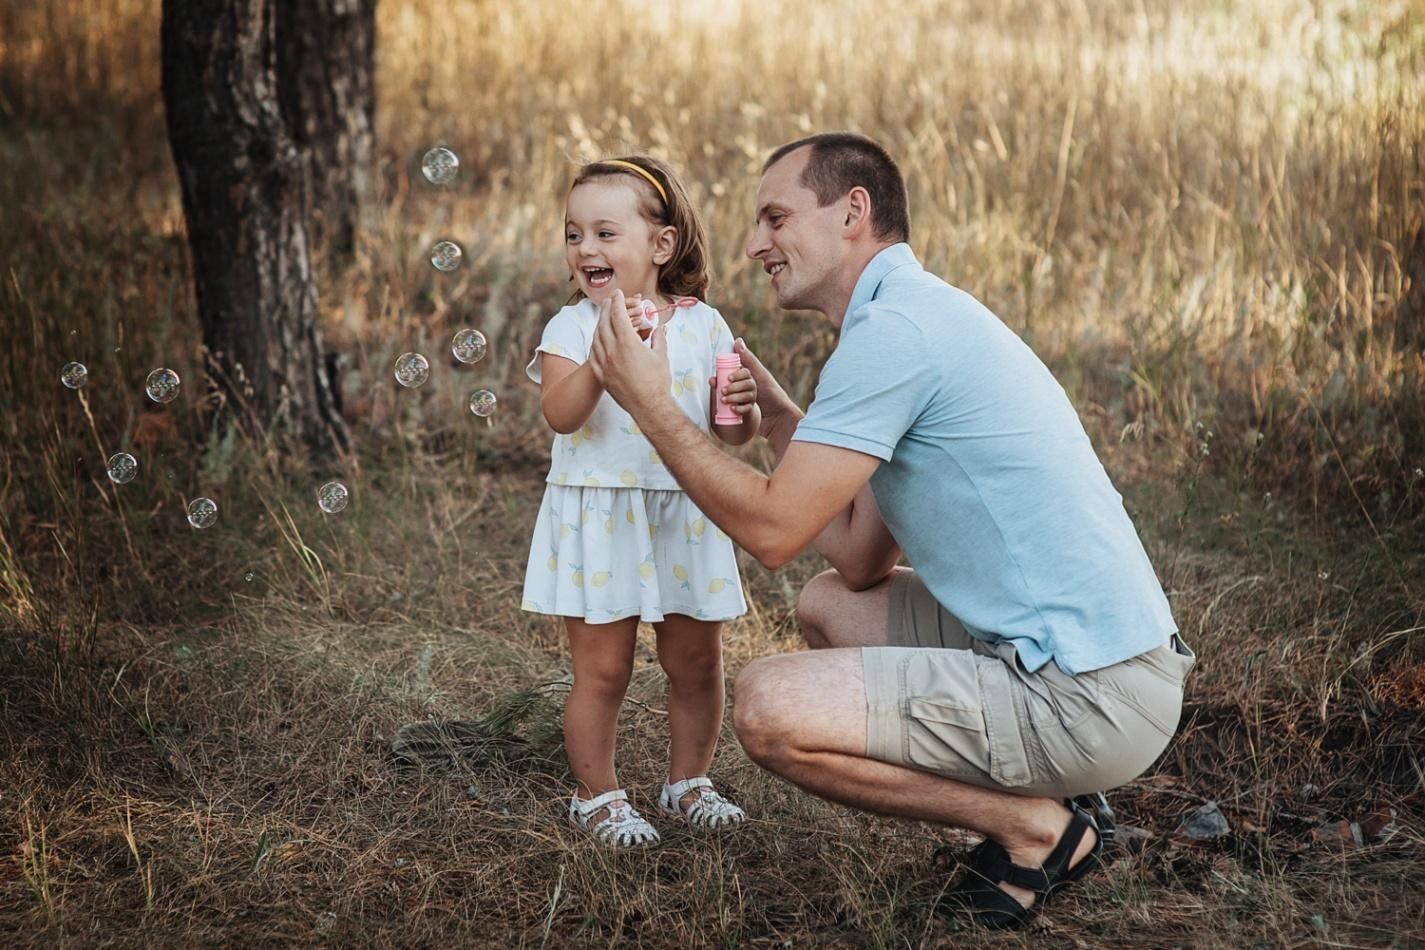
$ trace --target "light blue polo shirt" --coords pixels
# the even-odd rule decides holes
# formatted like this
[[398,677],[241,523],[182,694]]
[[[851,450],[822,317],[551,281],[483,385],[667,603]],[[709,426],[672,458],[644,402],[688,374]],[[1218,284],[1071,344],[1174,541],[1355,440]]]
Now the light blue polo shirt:
[[1099,669],[1165,644],[1176,629],[1166,597],[1131,522],[1063,389],[1029,347],[976,299],[924,270],[904,242],[884,249],[869,263],[856,284],[836,348],[823,367],[812,404],[793,439],[848,448],[883,460],[870,482],[886,524],[930,592],[978,638],[988,641],[1012,640],[1024,667],[1033,672],[1052,659],[1069,675]]

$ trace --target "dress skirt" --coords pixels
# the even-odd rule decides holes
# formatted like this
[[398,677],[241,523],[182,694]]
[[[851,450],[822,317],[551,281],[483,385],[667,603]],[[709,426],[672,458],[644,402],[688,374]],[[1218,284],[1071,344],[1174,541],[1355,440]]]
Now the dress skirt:
[[713,524],[681,490],[593,487],[547,483],[533,533],[521,605],[524,611],[581,618],[589,623],[603,623],[634,616],[645,622],[660,622],[669,614],[681,614],[705,621],[731,620],[747,611],[732,540]]

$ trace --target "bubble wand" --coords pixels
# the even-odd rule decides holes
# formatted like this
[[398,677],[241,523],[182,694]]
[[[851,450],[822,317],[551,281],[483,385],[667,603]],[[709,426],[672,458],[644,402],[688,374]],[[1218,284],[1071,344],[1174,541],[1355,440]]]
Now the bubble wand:
[[653,332],[659,325],[661,321],[660,314],[674,312],[678,309],[684,309],[694,307],[698,302],[697,298],[689,296],[676,297],[668,307],[657,308],[652,300],[644,299],[641,303],[640,328],[649,332],[646,340],[650,348],[653,346]]

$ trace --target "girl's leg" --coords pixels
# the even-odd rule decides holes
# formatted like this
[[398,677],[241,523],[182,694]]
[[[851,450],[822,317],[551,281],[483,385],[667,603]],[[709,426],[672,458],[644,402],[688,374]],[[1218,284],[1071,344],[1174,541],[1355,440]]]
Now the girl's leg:
[[671,742],[670,783],[707,774],[720,731],[725,699],[721,649],[721,623],[696,620],[685,615],[669,614],[662,623],[656,624],[658,659],[669,680],[667,703]]
[[566,704],[564,723],[565,746],[571,770],[579,784],[578,795],[584,800],[618,787],[614,765],[614,743],[618,713],[630,679],[638,618],[632,617],[606,624],[590,624],[578,618],[565,617],[574,674],[573,682]]

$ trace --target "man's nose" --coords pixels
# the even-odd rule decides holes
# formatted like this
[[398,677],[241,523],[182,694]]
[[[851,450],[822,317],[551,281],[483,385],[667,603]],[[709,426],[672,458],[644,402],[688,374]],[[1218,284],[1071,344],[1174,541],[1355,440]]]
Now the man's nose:
[[769,245],[765,238],[764,229],[760,226],[754,230],[745,247],[745,252],[749,258],[756,259],[766,253],[769,248]]

